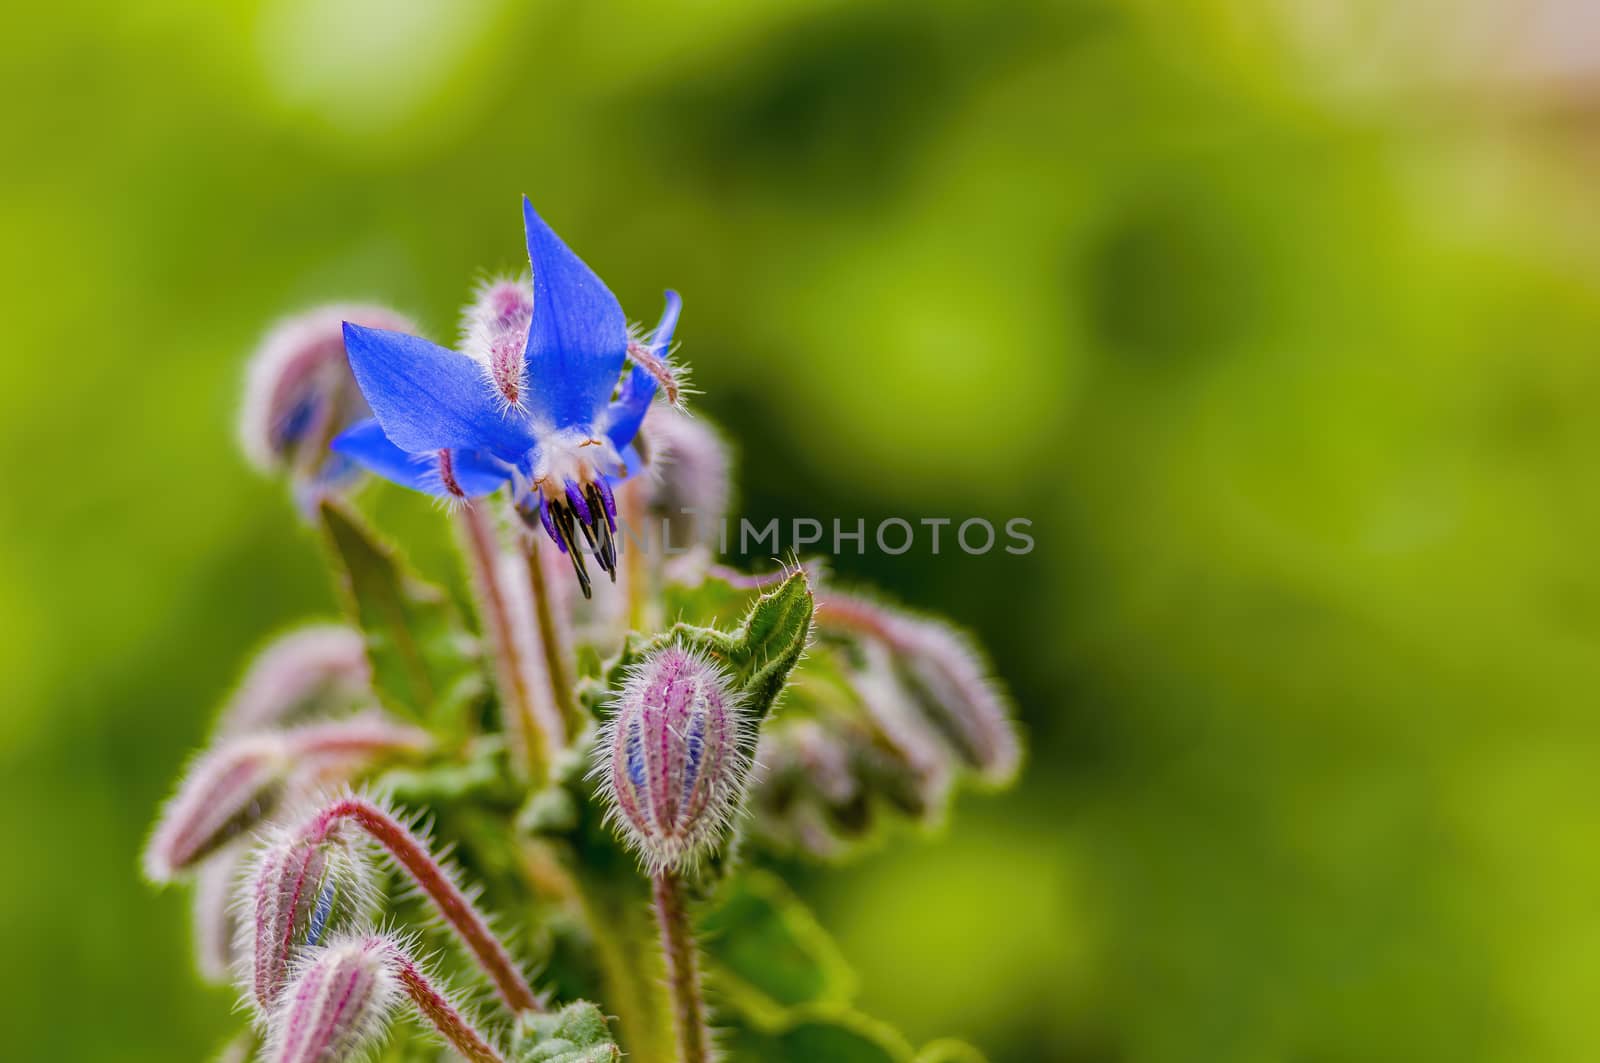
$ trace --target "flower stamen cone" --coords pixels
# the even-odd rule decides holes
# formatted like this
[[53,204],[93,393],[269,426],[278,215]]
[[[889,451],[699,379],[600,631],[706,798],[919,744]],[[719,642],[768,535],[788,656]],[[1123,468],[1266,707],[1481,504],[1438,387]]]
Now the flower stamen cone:
[[670,646],[647,657],[625,684],[596,746],[594,774],[600,777],[602,795],[610,809],[609,817],[652,872],[685,870],[710,854],[722,841],[742,800],[751,769],[750,723],[730,680],[717,665],[682,647]]

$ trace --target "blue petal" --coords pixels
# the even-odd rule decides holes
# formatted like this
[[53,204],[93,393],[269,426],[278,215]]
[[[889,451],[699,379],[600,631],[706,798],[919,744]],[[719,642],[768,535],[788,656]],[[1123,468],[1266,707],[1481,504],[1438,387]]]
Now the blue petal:
[[[616,400],[609,405],[603,418],[606,433],[619,450],[629,444],[637,434],[651,402],[658,389],[658,382],[652,374],[636,365],[624,380]],[[681,308],[681,299],[675,291],[668,290],[666,294],[666,307],[650,342],[651,349],[664,358],[669,347]]]
[[524,197],[524,214],[534,293],[533,312],[526,350],[526,363],[531,384],[530,407],[559,428],[592,425],[613,390],[627,350],[627,326],[620,304],[599,278],[547,226]]
[[477,362],[414,336],[346,323],[343,330],[350,364],[362,392],[390,440],[403,451],[418,453],[450,448],[487,449],[513,461],[534,444],[531,434],[519,418],[503,416]]
[[623,464],[621,469],[608,470],[607,475],[614,481],[624,480],[640,473],[646,466],[638,450],[633,445],[625,446],[619,453]]
[[[400,485],[438,496],[452,496],[440,476],[437,451],[414,454],[400,449],[388,438],[377,420],[368,419],[358,423],[334,439],[330,445],[335,452],[358,463],[370,471]],[[510,478],[509,470],[489,456],[477,451],[455,449],[451,454],[451,472],[456,484],[467,497],[476,497],[491,493]]]

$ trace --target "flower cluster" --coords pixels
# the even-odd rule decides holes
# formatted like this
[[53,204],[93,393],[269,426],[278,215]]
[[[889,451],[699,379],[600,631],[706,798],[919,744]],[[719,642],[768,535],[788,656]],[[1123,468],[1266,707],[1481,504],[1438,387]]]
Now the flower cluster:
[[[613,1063],[622,1057],[688,1063],[733,1059],[845,1058],[912,1058],[901,1043],[849,1008],[823,931],[759,864],[778,850],[833,859],[887,815],[933,820],[962,776],[1001,786],[1015,774],[1022,752],[1006,700],[971,641],[943,623],[833,590],[813,564],[755,577],[721,567],[717,529],[730,499],[730,451],[714,429],[675,408],[689,389],[670,349],[681,303],[674,292],[649,336],[630,330],[616,297],[523,201],[529,274],[485,282],[463,314],[456,350],[426,341],[402,315],[376,306],[319,307],[278,326],[253,362],[240,436],[258,466],[286,474],[303,514],[323,529],[349,625],[315,624],[284,633],[261,651],[224,704],[212,736],[164,808],[144,851],[144,873],[156,884],[192,879],[197,951],[208,978],[232,978],[251,1017],[226,1058],[254,1063],[352,1063],[391,1043],[394,1058],[423,1058],[417,1031],[469,1063]],[[427,582],[369,523],[355,486],[360,470],[446,501],[466,575],[461,595]],[[623,550],[624,523],[659,519],[678,551]],[[595,595],[590,560],[616,585]],[[774,976],[761,961],[769,946],[781,961]]]

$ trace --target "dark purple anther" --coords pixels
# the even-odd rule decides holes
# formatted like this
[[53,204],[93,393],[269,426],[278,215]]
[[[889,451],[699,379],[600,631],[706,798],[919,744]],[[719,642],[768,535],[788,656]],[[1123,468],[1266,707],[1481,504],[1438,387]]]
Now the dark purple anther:
[[617,511],[615,499],[608,479],[604,476],[600,476],[593,482],[602,500],[608,523],[612,531],[615,532]]
[[581,524],[587,527],[593,527],[593,518],[580,486],[574,481],[569,479],[564,484],[566,497],[570,506]]

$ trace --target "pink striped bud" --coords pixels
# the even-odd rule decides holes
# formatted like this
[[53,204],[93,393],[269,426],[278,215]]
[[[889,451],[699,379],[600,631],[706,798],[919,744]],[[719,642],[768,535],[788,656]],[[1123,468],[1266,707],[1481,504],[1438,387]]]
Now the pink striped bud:
[[948,625],[932,620],[917,620],[902,634],[899,648],[907,655],[907,674],[910,688],[958,752],[991,785],[1005,785],[1014,778],[1020,766],[1022,750],[1007,702],[990,674],[984,658],[969,637]]
[[328,459],[327,445],[334,435],[370,413],[348,365],[343,336],[343,321],[375,328],[413,333],[418,329],[401,314],[380,306],[327,304],[283,320],[266,335],[250,363],[239,429],[241,446],[252,463],[265,472],[287,468],[314,474]]
[[277,804],[290,763],[290,753],[282,736],[264,733],[227,740],[196,760],[163,810],[144,854],[144,870],[150,881],[167,883],[233,838],[261,821]]
[[463,313],[461,328],[461,351],[482,365],[486,377],[507,407],[522,407],[527,388],[526,348],[533,309],[533,293],[531,279],[496,279],[484,285]]
[[364,937],[339,942],[318,951],[303,965],[284,993],[281,1007],[273,1016],[265,1057],[275,1063],[343,1063],[361,1056],[382,1038],[401,1000],[401,988],[390,961],[390,943],[381,937]]
[[318,625],[296,629],[277,638],[256,656],[220,716],[218,734],[237,734],[278,726],[310,714],[346,706],[370,694],[370,671],[361,633],[343,625]]
[[377,894],[374,868],[351,836],[336,830],[321,838],[285,831],[258,851],[240,897],[245,916],[240,949],[248,959],[241,972],[249,1002],[263,1018],[271,1011],[288,981],[297,957],[323,940],[330,928],[371,913]]
[[1022,752],[1007,698],[991,675],[985,657],[969,637],[943,622],[918,616],[863,598],[840,594],[818,604],[817,619],[821,628],[876,640],[888,648],[893,661],[875,670],[881,673],[892,670],[905,694],[950,748],[988,783],[1001,786],[1013,780],[1020,765]]
[[741,803],[751,767],[751,726],[729,680],[714,663],[674,645],[649,656],[628,679],[596,744],[594,774],[600,777],[610,817],[652,872],[688,868],[719,845]]

